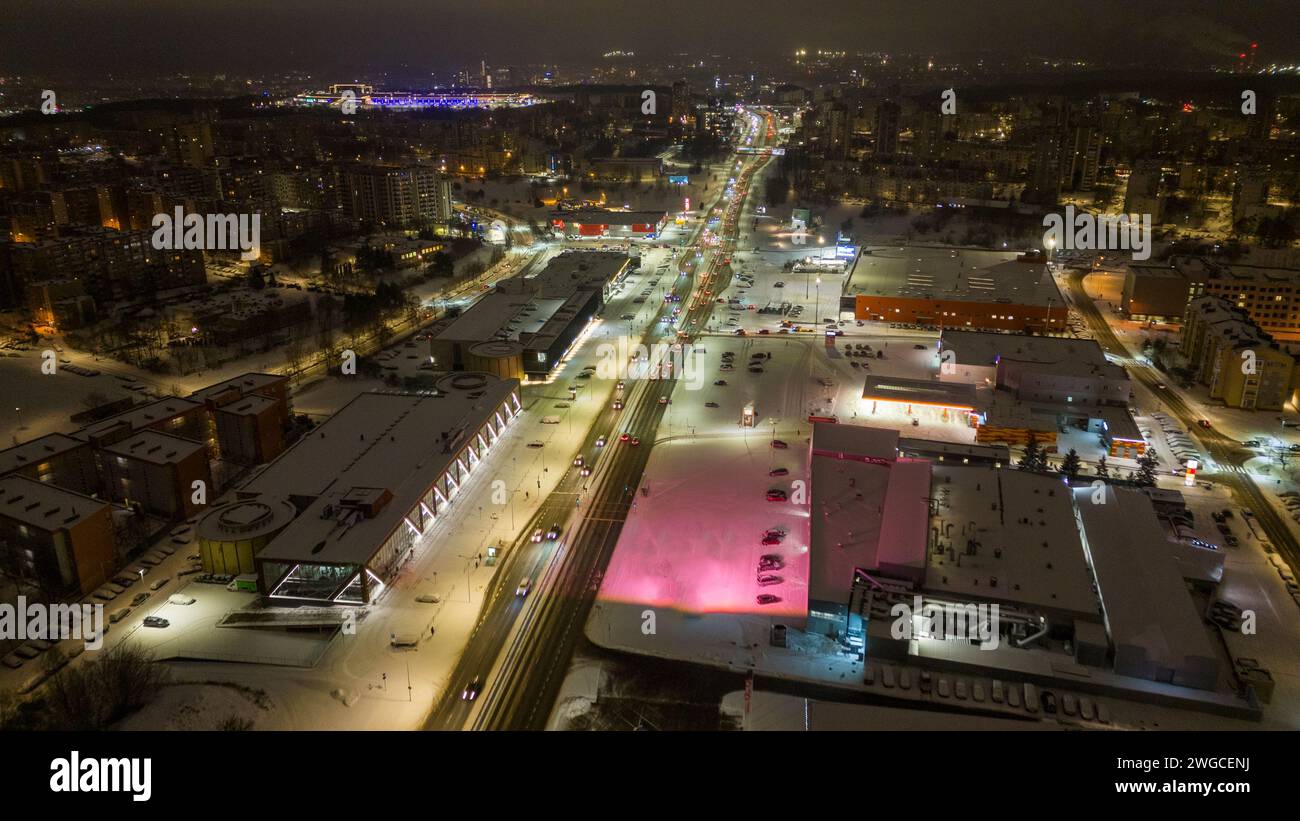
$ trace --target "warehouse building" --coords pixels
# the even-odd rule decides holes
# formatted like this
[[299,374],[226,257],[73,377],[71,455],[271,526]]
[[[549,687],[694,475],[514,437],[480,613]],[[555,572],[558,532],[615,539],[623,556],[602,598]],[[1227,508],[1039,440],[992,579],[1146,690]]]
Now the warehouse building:
[[414,551],[421,538],[454,500],[465,477],[479,465],[521,409],[517,381],[480,373],[444,373],[432,391],[416,393],[373,392],[360,395],[235,491],[236,501],[210,511],[199,523],[200,550],[205,571],[235,574],[257,573],[260,594],[274,602],[365,604],[371,602]]
[[946,384],[972,385],[977,388],[979,424],[977,442],[1023,445],[1032,439],[1054,450],[1058,432],[1071,426],[1097,435],[1100,445],[1110,456],[1136,458],[1145,452],[1145,441],[1128,408],[1132,393],[1131,380],[1123,367],[1110,361],[1096,340],[945,330],[940,341],[939,381]]
[[568,251],[552,259],[543,271],[532,277],[518,277],[500,282],[461,315],[441,320],[430,327],[429,364],[432,369],[484,371],[512,379],[544,379],[559,363],[602,308],[613,284],[620,280],[632,264],[626,254],[611,252]]
[[861,612],[854,612],[855,593],[864,579],[868,585],[907,590],[919,583],[925,572],[927,507],[931,461],[898,456],[899,432],[886,429],[815,422],[810,445],[810,553],[807,631],[846,637],[851,642],[861,639],[864,624]]
[[[1220,665],[1201,617],[1189,594],[1177,560],[1171,551],[1159,548],[1169,540],[1155,517],[1150,499],[1137,490],[1107,487],[1105,504],[1092,504],[1092,487],[1075,489],[1074,496],[1088,557],[1100,589],[1109,645],[1092,648],[1098,656],[1110,652],[1115,674],[1206,690],[1215,689]],[[1078,652],[1087,656],[1089,648],[1084,642]]]
[[1052,332],[1066,328],[1068,308],[1042,257],[1022,257],[1010,252],[909,246],[903,248],[867,249],[858,256],[844,288],[840,310],[851,311],[857,320],[886,322],[918,327],[1029,332]]
[[[1086,673],[1101,687],[1143,691],[1149,681],[1202,690],[1216,688],[1219,666],[1187,583],[1217,584],[1222,572],[1188,561],[1188,545],[1162,526],[1150,496],[1138,491],[1105,487],[1099,504],[1092,485],[1073,489],[1054,476],[984,464],[901,457],[897,431],[820,423],[814,426],[810,458],[808,631],[835,637],[873,657],[917,662],[943,669],[1001,670],[1049,683],[1067,670]],[[897,604],[921,605],[995,615],[985,624],[998,638],[990,647],[959,637],[929,634],[895,635]],[[932,451],[911,441],[907,450]]]

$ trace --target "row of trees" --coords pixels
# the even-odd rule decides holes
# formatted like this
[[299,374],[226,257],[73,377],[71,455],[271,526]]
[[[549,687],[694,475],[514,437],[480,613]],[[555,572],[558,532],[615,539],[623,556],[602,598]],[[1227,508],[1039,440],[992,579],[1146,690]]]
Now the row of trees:
[[[1083,464],[1075,449],[1071,448],[1066,454],[1058,467],[1053,468],[1049,462],[1047,453],[1031,435],[1023,455],[1017,463],[1018,469],[1041,473],[1058,473],[1073,482],[1083,473]],[[1149,451],[1138,458],[1138,470],[1129,472],[1127,479],[1139,486],[1146,487],[1156,486],[1157,464],[1156,456]],[[1104,454],[1098,461],[1093,473],[1095,478],[1105,480],[1123,478],[1118,471],[1113,474]]]

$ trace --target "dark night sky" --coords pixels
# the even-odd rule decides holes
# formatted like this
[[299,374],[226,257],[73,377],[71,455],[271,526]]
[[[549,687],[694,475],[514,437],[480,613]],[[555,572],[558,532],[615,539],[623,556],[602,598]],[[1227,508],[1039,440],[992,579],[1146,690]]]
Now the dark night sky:
[[136,68],[149,72],[163,70],[394,69],[407,65],[441,70],[481,58],[503,65],[592,57],[616,47],[650,57],[681,51],[761,56],[788,52],[798,46],[943,54],[977,50],[1094,59],[1146,57],[1152,64],[1221,62],[1254,38],[1260,40],[1262,62],[1300,60],[1300,18],[1295,0],[1094,0],[1090,2],[944,0],[576,0],[346,0],[3,0],[0,6],[0,69],[17,70]]

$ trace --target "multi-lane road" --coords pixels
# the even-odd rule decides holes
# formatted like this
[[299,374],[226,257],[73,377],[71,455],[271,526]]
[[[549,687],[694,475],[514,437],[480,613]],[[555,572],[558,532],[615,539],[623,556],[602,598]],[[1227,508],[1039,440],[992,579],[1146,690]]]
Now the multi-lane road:
[[[670,378],[629,380],[622,411],[607,407],[595,420],[579,451],[594,469],[588,477],[572,468],[510,546],[488,594],[477,624],[443,694],[434,707],[426,726],[430,729],[540,729],[545,726],[628,513],[636,503],[636,493],[676,380]],[[645,334],[647,345],[657,337],[689,343],[696,328],[706,328],[718,294],[725,288],[744,202],[755,174],[769,161],[763,154],[731,158],[728,168],[740,159],[732,200],[725,201],[725,185],[688,243],[672,293],[682,301],[664,301]],[[703,226],[716,210],[720,215],[716,244],[707,246]],[[553,523],[562,525],[559,540],[531,542],[535,529],[547,530]],[[761,147],[771,137],[769,118],[750,135]],[[681,303],[687,306],[665,329],[659,319]],[[462,697],[471,682],[479,692],[473,701]],[[528,595],[518,595],[523,579],[533,582]]]
[[1200,427],[1199,422],[1204,417],[1177,392],[1167,387],[1161,374],[1148,364],[1127,357],[1125,348],[1115,335],[1104,317],[1086,293],[1083,283],[1087,271],[1073,270],[1066,276],[1074,306],[1081,312],[1099,342],[1116,356],[1125,358],[1128,371],[1177,418],[1213,459],[1218,471],[1202,475],[1229,487],[1238,502],[1251,511],[1271,542],[1292,567],[1299,566],[1300,550],[1290,529],[1245,470],[1245,462],[1256,455],[1216,429]]

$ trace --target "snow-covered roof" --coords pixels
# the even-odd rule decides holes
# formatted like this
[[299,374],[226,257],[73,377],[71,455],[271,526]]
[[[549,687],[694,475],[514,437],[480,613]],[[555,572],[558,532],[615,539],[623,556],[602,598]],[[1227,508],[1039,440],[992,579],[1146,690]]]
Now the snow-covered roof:
[[918,581],[924,572],[930,471],[929,460],[897,458],[897,431],[862,426],[819,423],[814,426],[809,469],[811,498],[809,601],[847,602],[857,568],[903,580]]
[[932,592],[1015,604],[1093,620],[1100,619],[1098,599],[1093,589],[1069,489],[1059,478],[1008,468],[946,464],[934,466],[933,492],[937,502],[938,542],[949,550],[931,555],[924,588]]
[[23,476],[9,476],[0,479],[0,516],[46,531],[54,531],[73,527],[106,506],[105,502]]
[[1117,674],[1167,681],[1184,686],[1212,690],[1217,680],[1218,662],[1206,630],[1189,593],[1175,555],[1149,498],[1137,490],[1106,487],[1103,505],[1092,503],[1092,487],[1075,489],[1075,500],[1086,532],[1087,548],[1101,593],[1107,627],[1114,653]]
[[[305,436],[237,491],[240,497],[271,501],[293,497],[304,508],[298,517],[260,553],[258,558],[319,564],[365,564],[447,469],[474,434],[518,388],[518,381],[484,374],[457,373],[444,377],[443,386],[447,379],[475,379],[474,390],[440,390],[437,396],[430,393],[371,392],[360,394],[318,428]],[[338,512],[360,496],[364,505],[377,507],[377,514],[345,523],[325,513],[327,506]]]

